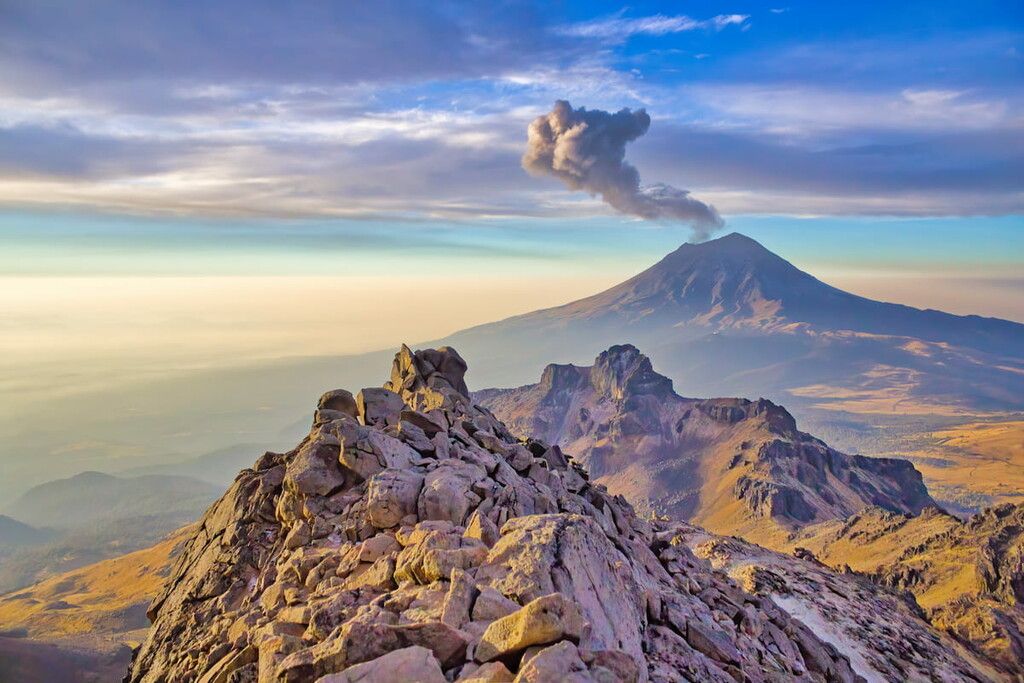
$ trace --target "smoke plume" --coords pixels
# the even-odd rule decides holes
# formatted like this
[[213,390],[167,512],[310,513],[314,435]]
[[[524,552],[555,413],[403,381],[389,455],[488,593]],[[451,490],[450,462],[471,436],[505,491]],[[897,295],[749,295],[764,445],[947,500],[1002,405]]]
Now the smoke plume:
[[570,188],[601,196],[602,200],[619,212],[649,220],[667,220],[688,223],[699,238],[704,238],[725,224],[714,208],[692,197],[687,191],[662,184],[641,187],[639,171],[624,160],[626,144],[644,135],[650,127],[650,116],[642,109],[635,111],[625,108],[614,114],[600,110],[573,109],[568,101],[558,100],[551,112],[535,119],[529,126],[527,149],[522,158],[523,168],[534,175],[551,175],[561,180]]

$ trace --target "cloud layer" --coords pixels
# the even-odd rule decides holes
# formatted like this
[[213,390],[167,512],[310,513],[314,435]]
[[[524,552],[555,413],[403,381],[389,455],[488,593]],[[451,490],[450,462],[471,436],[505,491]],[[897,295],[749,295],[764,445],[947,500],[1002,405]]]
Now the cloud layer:
[[705,238],[724,223],[714,208],[690,196],[689,192],[662,184],[641,187],[639,171],[625,160],[625,146],[644,135],[650,127],[651,119],[645,110],[622,109],[614,114],[600,110],[574,109],[567,100],[558,100],[550,112],[535,119],[528,128],[527,149],[522,158],[522,167],[534,175],[549,175],[559,179],[571,189],[585,191],[601,197],[603,201],[619,212],[644,219],[686,223],[692,226],[698,238]]
[[[1005,13],[921,3],[931,20],[924,28],[861,3],[836,16],[822,3],[794,3],[780,14],[719,3],[692,18],[641,7],[617,13],[560,3],[380,2],[369,8],[356,3],[310,2],[301,9],[264,0],[222,2],[106,0],[81,7],[26,0],[0,1],[0,208],[61,205],[112,211],[206,215],[329,216],[437,220],[608,215],[606,203],[532,180],[518,168],[523,129],[556,98],[585,103],[596,110],[644,109],[656,118],[650,132],[631,139],[629,157],[650,178],[687,188],[725,213],[964,215],[1024,212],[1024,99],[1021,22]],[[598,191],[622,211],[643,217],[676,215],[713,226],[691,195],[662,186],[633,190],[629,163],[620,162],[614,182]],[[854,32],[857,40],[831,40]]]

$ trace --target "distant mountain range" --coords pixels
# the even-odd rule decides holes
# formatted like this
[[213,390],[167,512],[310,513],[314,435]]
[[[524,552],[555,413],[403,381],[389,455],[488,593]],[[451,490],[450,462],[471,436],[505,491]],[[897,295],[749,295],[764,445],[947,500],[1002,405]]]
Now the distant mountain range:
[[0,557],[13,548],[36,545],[44,542],[53,537],[54,531],[47,529],[39,529],[4,515],[0,515]]
[[[218,495],[223,487],[188,477],[163,475],[119,477],[97,472],[85,472],[75,476],[46,483],[33,488],[8,505],[4,510],[10,517],[0,516],[0,593],[16,589],[57,574],[149,546],[168,533],[194,521]],[[21,542],[3,543],[9,537]]]
[[79,528],[99,522],[116,520],[134,516],[156,515],[165,516],[187,515],[186,519],[193,518],[215,499],[222,488],[190,477],[163,475],[147,475],[124,478],[98,472],[84,472],[70,478],[52,481],[35,487],[21,496],[5,508],[4,513],[34,525],[65,529]]

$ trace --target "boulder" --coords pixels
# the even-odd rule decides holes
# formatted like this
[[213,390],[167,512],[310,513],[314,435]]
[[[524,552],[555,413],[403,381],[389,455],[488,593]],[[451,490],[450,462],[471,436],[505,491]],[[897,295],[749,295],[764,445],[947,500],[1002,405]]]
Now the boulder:
[[506,597],[492,587],[485,587],[480,592],[473,606],[471,618],[475,621],[492,621],[505,617],[520,609],[520,605]]
[[322,395],[318,402],[318,410],[323,411],[330,411],[344,415],[353,418],[357,418],[359,413],[356,400],[349,391],[342,389],[336,389],[327,392]]
[[472,491],[473,485],[478,481],[486,477],[486,472],[479,467],[463,461],[450,459],[443,461],[433,470],[427,474],[418,504],[418,512],[420,520],[447,520],[456,525],[462,525],[471,509],[480,503],[481,498]]
[[390,468],[373,475],[369,480],[367,489],[366,508],[369,521],[377,529],[385,529],[398,526],[407,517],[416,514],[418,501],[424,482],[424,476],[414,471]]
[[441,617],[442,622],[453,628],[460,628],[470,620],[470,612],[478,592],[471,578],[461,569],[453,569],[450,578],[450,586],[443,605]]
[[356,396],[357,413],[360,421],[365,425],[382,427],[388,425],[396,425],[400,420],[401,412],[407,407],[401,397],[394,392],[384,388],[364,388]]
[[463,673],[456,679],[457,683],[512,683],[515,677],[503,663],[499,662],[489,662],[478,666],[471,664],[467,664],[464,668]]
[[389,681],[408,683],[447,683],[439,664],[429,649],[418,646],[411,646],[394,651],[372,660],[351,667],[342,672],[320,677],[315,683],[375,683]]
[[593,680],[579,654],[576,645],[566,640],[541,650],[524,663],[515,679],[515,683],[546,683],[556,681],[568,683],[582,683]]
[[486,546],[491,547],[497,542],[500,536],[496,525],[487,517],[476,510],[472,514],[467,522],[464,534],[467,537],[476,538],[483,542]]
[[325,496],[344,485],[345,477],[338,463],[339,446],[335,443],[330,443],[328,439],[322,437],[305,443],[287,465],[284,478],[285,485],[306,496]]
[[551,643],[564,638],[579,641],[583,635],[586,624],[577,606],[558,593],[538,598],[515,612],[491,623],[484,633],[475,653],[476,661],[485,662],[515,654],[531,646]]

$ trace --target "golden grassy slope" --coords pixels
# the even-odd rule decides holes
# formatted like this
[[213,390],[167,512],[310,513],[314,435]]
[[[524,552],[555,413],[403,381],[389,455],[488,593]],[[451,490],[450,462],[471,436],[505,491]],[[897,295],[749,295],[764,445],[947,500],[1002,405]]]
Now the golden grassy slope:
[[1006,502],[1024,502],[1024,420],[1001,422],[973,422],[933,432],[926,437],[931,443],[925,448],[905,454],[921,470],[930,489],[943,493],[962,491],[991,497],[993,503]]
[[105,635],[122,642],[133,642],[138,640],[137,630],[148,628],[145,611],[153,597],[158,593],[167,574],[176,548],[194,532],[191,526],[173,533],[155,546],[97,563],[55,576],[29,587],[0,597],[0,631],[21,632],[33,639],[46,639],[85,635]]

